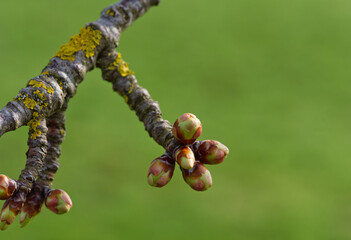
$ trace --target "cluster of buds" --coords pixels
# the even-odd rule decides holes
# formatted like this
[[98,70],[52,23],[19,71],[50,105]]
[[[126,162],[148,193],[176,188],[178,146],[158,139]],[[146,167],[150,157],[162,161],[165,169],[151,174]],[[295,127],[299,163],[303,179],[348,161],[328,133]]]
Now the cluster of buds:
[[0,216],[0,230],[6,230],[10,224],[14,221],[15,217],[20,213],[20,223],[21,227],[26,226],[32,218],[40,212],[44,203],[48,209],[57,214],[67,213],[72,206],[72,201],[65,191],[58,189],[52,190],[48,187],[34,183],[31,190],[28,194],[20,190],[19,184],[14,180],[4,175],[0,175],[0,200],[6,200],[2,208]]
[[203,164],[218,164],[224,161],[230,150],[224,145],[219,142],[214,140],[196,141],[196,139],[202,134],[202,126],[200,120],[194,115],[190,113],[185,113],[178,118],[173,125],[172,132],[175,138],[178,140],[175,148],[170,152],[168,151],[160,157],[153,160],[149,169],[147,177],[150,185],[157,187],[162,187],[170,181],[173,175],[175,165],[175,161],[179,165],[182,172],[183,178],[188,185],[195,190],[200,191],[204,191],[208,189],[212,186],[212,178],[210,172]]

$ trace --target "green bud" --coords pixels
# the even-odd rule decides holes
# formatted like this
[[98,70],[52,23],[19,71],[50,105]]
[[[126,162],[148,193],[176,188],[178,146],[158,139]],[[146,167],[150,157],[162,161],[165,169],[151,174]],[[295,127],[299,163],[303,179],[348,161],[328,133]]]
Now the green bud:
[[160,157],[153,160],[148,171],[147,177],[149,185],[156,187],[162,187],[166,185],[171,179],[173,175],[175,164],[174,165],[174,160],[169,157],[169,156],[165,154]]
[[210,173],[208,169],[201,163],[197,161],[196,162],[194,168],[188,170],[186,169],[182,169],[183,178],[189,186],[193,189],[197,191],[204,191],[208,189],[212,186],[212,178]]
[[205,141],[200,141],[195,143],[194,146],[195,151],[196,159],[206,164],[218,164],[224,161],[226,157],[229,153],[229,149],[226,146],[219,142],[214,140],[207,140]]
[[175,122],[172,129],[173,134],[175,138],[176,138],[184,144],[187,145],[191,144],[201,135],[202,131],[202,126],[200,120],[194,115],[190,113],[185,113],[179,117],[178,118]]
[[46,199],[45,204],[48,209],[57,214],[63,214],[68,212],[72,206],[72,202],[68,194],[64,191],[60,189],[55,189],[50,192]]
[[16,189],[17,188],[17,184],[15,180],[9,178],[5,175],[0,174],[0,200],[4,200],[7,199],[12,196],[12,195]]
[[193,152],[190,147],[180,147],[175,153],[174,157],[176,161],[182,168],[186,169],[190,169],[194,167],[195,159],[194,153]]

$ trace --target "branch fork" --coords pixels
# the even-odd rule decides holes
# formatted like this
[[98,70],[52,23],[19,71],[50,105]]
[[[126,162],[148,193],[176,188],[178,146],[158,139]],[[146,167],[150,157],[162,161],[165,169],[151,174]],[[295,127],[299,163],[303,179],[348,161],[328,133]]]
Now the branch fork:
[[152,99],[147,90],[139,86],[134,73],[116,50],[121,33],[152,6],[158,5],[160,0],[123,0],[104,9],[99,19],[85,26],[64,45],[59,50],[42,71],[40,75],[29,80],[27,86],[19,91],[16,97],[0,110],[0,137],[4,134],[25,125],[29,126],[27,160],[25,166],[17,180],[11,179],[4,175],[0,175],[0,200],[6,200],[0,214],[0,230],[5,230],[19,214],[21,227],[26,226],[34,216],[40,212],[44,203],[49,210],[57,214],[67,213],[72,208],[72,202],[68,194],[60,189],[51,189],[55,174],[59,168],[59,158],[61,154],[61,145],[66,134],[65,125],[65,113],[69,101],[75,94],[78,86],[83,80],[87,72],[96,67],[101,68],[103,79],[113,84],[114,91],[121,95],[130,108],[135,111],[140,121],[144,123],[145,129],[154,140],[166,150],[165,154],[153,161],[148,172],[148,181],[151,186],[162,187],[168,183],[172,177],[176,161],[180,167],[184,179],[191,188],[200,191],[208,189],[212,184],[211,174],[203,164],[217,164],[223,161],[229,151],[224,145],[216,141],[194,141],[201,135],[202,127],[200,121],[192,114],[184,114],[178,118],[173,127],[169,121],[163,119],[158,103]]

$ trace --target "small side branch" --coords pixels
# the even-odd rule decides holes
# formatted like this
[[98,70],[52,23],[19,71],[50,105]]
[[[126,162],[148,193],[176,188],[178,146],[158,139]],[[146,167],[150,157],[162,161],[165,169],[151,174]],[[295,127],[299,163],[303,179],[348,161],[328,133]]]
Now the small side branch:
[[135,77],[129,69],[127,64],[122,59],[120,53],[117,53],[114,49],[112,50],[103,52],[99,60],[97,65],[102,71],[103,79],[112,83],[114,91],[115,91],[124,98],[126,103],[129,105],[130,109],[135,111],[140,121],[144,122],[145,129],[154,140],[160,145],[167,150],[171,150],[174,146],[174,138],[172,132],[172,126],[169,121],[163,119],[159,103],[153,100],[147,90],[139,85]]

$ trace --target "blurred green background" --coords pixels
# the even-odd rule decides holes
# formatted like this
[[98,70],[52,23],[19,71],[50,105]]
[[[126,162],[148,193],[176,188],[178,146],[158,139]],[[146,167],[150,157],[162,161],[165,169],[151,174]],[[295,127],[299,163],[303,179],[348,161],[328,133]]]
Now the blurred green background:
[[[223,164],[209,167],[214,181],[213,187],[205,193],[195,192],[183,182],[179,169],[175,171],[173,180],[161,190],[147,185],[146,175],[150,162],[163,153],[163,149],[150,138],[135,115],[118,95],[112,91],[110,84],[102,80],[100,69],[89,73],[71,102],[67,114],[67,135],[64,143],[60,169],[56,176],[54,187],[66,189],[75,204],[69,214],[57,217],[45,208],[24,230],[19,228],[18,220],[6,231],[0,233],[1,239],[161,239],[275,239],[294,240],[351,239],[351,160],[351,66],[351,13],[351,2],[347,0],[226,0],[218,1],[190,0],[162,1],[158,7],[153,8],[124,32],[121,38],[119,50],[135,72],[140,84],[148,89],[154,99],[159,101],[164,117],[172,122],[184,112],[191,112],[197,115],[203,123],[203,139],[215,139],[230,147],[230,155]],[[101,10],[114,2],[110,0],[89,1],[83,0],[35,0],[0,1],[0,101],[1,107],[14,97],[30,78],[36,76],[60,47],[86,23],[97,19]],[[27,127],[4,135],[0,140],[0,172],[16,179],[25,162]]]

